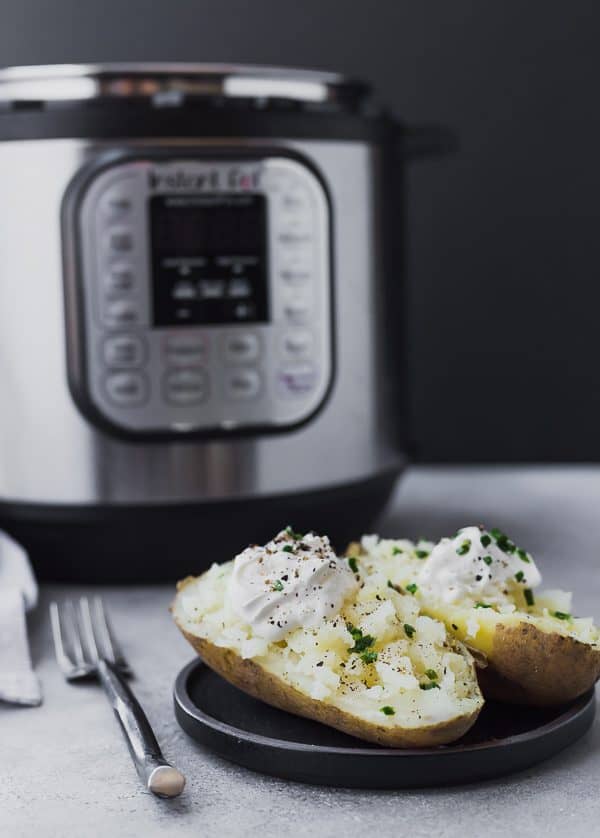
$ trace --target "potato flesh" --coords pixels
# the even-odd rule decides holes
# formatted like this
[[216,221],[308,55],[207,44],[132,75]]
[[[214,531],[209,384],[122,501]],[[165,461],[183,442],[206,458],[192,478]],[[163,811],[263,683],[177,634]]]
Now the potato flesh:
[[[250,627],[241,623],[229,608],[225,595],[232,562],[214,567],[198,579],[186,581],[181,587],[176,603],[175,616],[181,628],[222,648],[232,649],[243,658],[251,659],[266,671],[313,699],[329,703],[372,724],[413,729],[436,724],[477,712],[483,703],[469,655],[449,641],[444,625],[420,614],[417,600],[389,588],[387,574],[374,570],[367,576],[355,602],[346,604],[342,612],[314,630],[296,629],[278,643],[269,643],[253,636]],[[366,664],[357,653],[348,653],[354,642],[347,629],[348,622],[377,639],[371,650],[377,652],[377,660]],[[421,684],[429,685],[433,680],[425,673],[429,670],[436,673],[439,688],[422,689]],[[391,707],[395,713],[386,716],[381,707]],[[412,639],[407,635],[406,624],[415,630]]]
[[[499,623],[513,628],[523,622],[531,623],[544,632],[573,638],[600,648],[600,632],[591,619],[575,617],[569,620],[560,619],[554,616],[554,612],[569,613],[571,606],[571,594],[560,590],[535,592],[535,605],[526,611],[522,610],[522,593],[516,585],[504,599],[499,609],[477,607],[474,601],[448,603],[430,600],[418,591],[422,611],[439,620],[443,621],[457,638],[485,654],[491,654],[495,628]],[[396,584],[403,586],[417,581],[423,560],[417,558],[416,551],[420,547],[430,550],[434,545],[430,542],[414,543],[407,540],[377,539],[368,536],[359,544],[350,545],[349,551],[355,554],[362,553],[362,562],[367,568],[377,566],[385,569]]]

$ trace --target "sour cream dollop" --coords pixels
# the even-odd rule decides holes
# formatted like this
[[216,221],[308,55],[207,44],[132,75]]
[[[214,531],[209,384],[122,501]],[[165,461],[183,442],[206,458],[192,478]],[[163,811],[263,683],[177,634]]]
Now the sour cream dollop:
[[419,573],[419,587],[426,593],[444,602],[454,602],[468,598],[483,602],[501,601],[509,587],[514,590],[514,586],[524,589],[537,587],[541,582],[541,575],[530,554],[514,545],[506,536],[494,530],[489,532],[476,526],[463,527],[453,538],[444,538],[434,547]]
[[230,606],[239,619],[252,627],[253,634],[272,642],[280,640],[289,632],[299,627],[314,628],[339,612],[345,600],[358,590],[359,585],[346,560],[337,557],[331,547],[328,537],[310,533],[303,535],[295,534],[288,527],[264,546],[251,545],[235,558],[227,594]]

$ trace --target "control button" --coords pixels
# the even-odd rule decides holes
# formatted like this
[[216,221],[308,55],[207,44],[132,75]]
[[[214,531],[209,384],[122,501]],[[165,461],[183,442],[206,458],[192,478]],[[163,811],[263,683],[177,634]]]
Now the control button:
[[110,232],[108,240],[110,249],[114,252],[121,253],[131,251],[133,247],[133,235],[128,229],[118,229]]
[[139,312],[134,302],[127,300],[115,300],[107,303],[105,310],[105,320],[107,324],[114,326],[122,326],[124,327],[134,325],[139,321]]
[[170,363],[177,365],[192,365],[205,360],[208,353],[208,342],[204,335],[192,334],[171,335],[167,337],[164,348],[165,353]]
[[132,199],[123,185],[115,185],[107,190],[102,197],[100,201],[101,210],[106,216],[113,217],[120,217],[126,215],[132,207]]
[[259,373],[253,369],[240,369],[231,371],[226,375],[225,382],[225,389],[227,397],[231,399],[250,399],[256,397],[260,391],[261,381]]
[[281,277],[288,283],[292,285],[302,284],[311,278],[311,269],[312,261],[303,250],[298,253],[293,253],[287,254],[281,259],[279,272]]
[[116,372],[108,375],[105,381],[105,387],[109,400],[115,404],[121,406],[132,406],[139,405],[145,402],[148,396],[148,387],[147,382],[143,374],[136,372]]
[[165,397],[170,403],[178,405],[188,405],[200,403],[208,396],[208,377],[205,371],[201,369],[179,369],[167,373],[165,380]]
[[241,363],[254,361],[258,358],[260,351],[260,343],[257,335],[252,333],[242,332],[238,332],[225,335],[223,346],[225,360],[230,363]]
[[281,203],[282,207],[285,211],[302,213],[307,214],[310,208],[310,199],[307,190],[299,186],[295,186],[284,193],[281,197]]
[[288,364],[280,368],[277,378],[277,385],[278,393],[284,397],[301,397],[313,390],[317,382],[317,374],[316,369],[313,364],[305,362],[306,363]]
[[297,246],[309,243],[313,237],[309,233],[305,232],[296,231],[292,229],[281,232],[278,236],[279,242],[284,245]]
[[286,316],[291,322],[298,323],[304,323],[308,319],[310,312],[310,308],[309,303],[306,297],[299,294],[288,297],[284,305],[284,311]]
[[136,336],[122,335],[116,335],[108,338],[104,341],[103,348],[103,358],[106,365],[110,367],[135,367],[141,365],[145,358],[145,346],[141,338]]
[[285,333],[282,337],[281,345],[283,357],[302,359],[310,355],[313,347],[313,336],[311,332],[305,329],[298,329]]
[[127,266],[122,265],[118,265],[113,267],[107,275],[105,284],[107,293],[112,294],[126,293],[132,289],[134,284],[134,277],[132,269]]

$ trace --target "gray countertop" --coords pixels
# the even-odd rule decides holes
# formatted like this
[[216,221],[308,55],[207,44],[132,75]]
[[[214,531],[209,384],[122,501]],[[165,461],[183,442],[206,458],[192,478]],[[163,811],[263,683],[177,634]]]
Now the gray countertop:
[[[600,796],[597,785],[600,768],[600,728],[597,722],[589,735],[553,759],[518,775],[475,785],[435,790],[372,792],[314,787],[275,780],[225,763],[188,739],[173,718],[171,688],[178,670],[192,657],[189,647],[173,627],[167,609],[172,593],[171,587],[103,588],[113,619],[136,673],[135,690],[147,711],[167,756],[188,776],[188,785],[181,799],[163,802],[142,791],[112,713],[98,686],[66,686],[53,663],[46,606],[50,598],[64,594],[63,588],[48,588],[42,591],[42,604],[30,621],[32,654],[44,687],[45,701],[41,709],[0,708],[0,835],[8,838],[110,836],[114,838],[168,836],[323,836],[356,835],[375,831],[380,835],[445,838],[485,833],[486,838],[514,833],[524,836],[598,835],[600,819]],[[423,468],[411,470],[401,483],[379,529],[386,534],[439,537],[472,522],[501,527],[533,553],[541,564],[546,584],[575,590],[578,613],[600,617],[600,468],[490,468]]]

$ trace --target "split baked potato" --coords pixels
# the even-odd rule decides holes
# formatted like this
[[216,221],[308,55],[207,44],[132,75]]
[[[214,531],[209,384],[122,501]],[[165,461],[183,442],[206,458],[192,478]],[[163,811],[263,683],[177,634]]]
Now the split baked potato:
[[[366,536],[358,543],[351,544],[347,551],[368,574],[372,567],[386,567],[391,581],[401,589],[410,590],[418,599],[423,613],[443,622],[450,633],[468,647],[477,658],[479,683],[485,697],[511,703],[542,706],[566,703],[589,690],[600,676],[600,632],[591,619],[572,616],[571,594],[558,590],[534,591],[528,581],[534,574],[541,579],[531,556],[497,530],[486,531],[480,528],[464,528],[451,539],[444,539],[437,545],[427,541],[415,543],[405,540],[380,539],[376,536]],[[486,591],[487,574],[491,576],[499,561],[511,572],[490,597],[458,585],[457,590],[461,595],[452,597],[448,580],[457,578],[446,573],[448,563],[435,562],[442,542],[455,567],[470,558],[475,569],[478,591]],[[437,572],[439,585],[431,587]]]
[[[235,583],[235,561],[213,566],[201,576],[180,581],[171,611],[179,629],[208,666],[241,690],[280,709],[318,721],[356,737],[388,747],[418,747],[438,745],[456,740],[473,725],[483,704],[472,657],[459,639],[452,637],[440,620],[422,613],[418,600],[407,591],[388,584],[389,574],[376,563],[362,565],[344,558],[328,558],[330,568],[338,561],[351,575],[354,587],[338,611],[309,619],[308,624],[294,625],[277,640],[257,635],[253,627],[241,618],[231,591]],[[250,604],[257,621],[263,614],[264,595],[272,602],[288,595],[294,604],[294,592],[287,574],[265,580],[270,589]],[[293,561],[297,542],[304,537],[287,530],[270,543]]]

